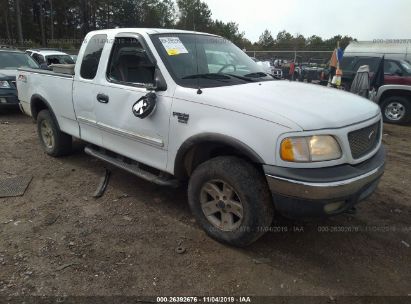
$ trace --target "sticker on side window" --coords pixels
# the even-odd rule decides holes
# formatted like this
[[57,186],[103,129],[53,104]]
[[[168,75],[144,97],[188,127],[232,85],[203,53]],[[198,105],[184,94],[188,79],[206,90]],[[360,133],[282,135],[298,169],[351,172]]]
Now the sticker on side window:
[[163,45],[169,56],[173,56],[181,54],[185,54],[189,52],[188,51],[178,37],[161,37],[160,40]]

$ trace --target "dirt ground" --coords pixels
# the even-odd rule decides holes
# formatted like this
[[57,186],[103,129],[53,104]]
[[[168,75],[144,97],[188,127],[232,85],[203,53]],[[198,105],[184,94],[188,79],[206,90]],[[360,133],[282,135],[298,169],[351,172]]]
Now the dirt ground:
[[[82,145],[77,143],[74,155],[58,159],[45,155],[39,145],[35,126],[31,119],[17,112],[0,113],[0,178],[19,176],[33,176],[32,181],[23,197],[0,199],[0,295],[76,295],[86,296],[123,295],[170,296],[211,295],[319,295],[328,296],[355,295],[411,295],[411,126],[385,125],[384,140],[388,153],[386,172],[376,193],[360,205],[356,215],[345,214],[325,221],[308,223],[294,222],[277,217],[274,224],[276,228],[247,249],[237,249],[222,245],[208,238],[192,218],[188,208],[185,188],[174,190],[153,185],[123,171],[114,169],[106,192],[100,200],[92,197],[104,172],[105,164],[84,154]],[[180,245],[186,249],[185,254],[178,254],[175,249]]]

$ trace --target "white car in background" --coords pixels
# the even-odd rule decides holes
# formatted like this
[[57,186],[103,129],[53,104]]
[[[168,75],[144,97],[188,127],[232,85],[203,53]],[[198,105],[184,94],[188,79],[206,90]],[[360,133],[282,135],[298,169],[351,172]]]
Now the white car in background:
[[42,68],[48,68],[50,65],[55,64],[73,64],[75,63],[71,56],[65,53],[58,51],[52,50],[28,49],[30,50],[26,50],[26,53],[30,55]]
[[266,73],[271,74],[271,65],[269,61],[261,61],[254,57],[251,57],[251,59],[255,62],[260,66],[261,66]]
[[255,58],[256,57],[251,57],[251,59],[257,63],[257,65],[261,66],[263,69],[265,73],[275,76],[277,78],[282,78],[283,74],[281,69],[277,68],[276,67],[271,65],[270,61],[261,61]]

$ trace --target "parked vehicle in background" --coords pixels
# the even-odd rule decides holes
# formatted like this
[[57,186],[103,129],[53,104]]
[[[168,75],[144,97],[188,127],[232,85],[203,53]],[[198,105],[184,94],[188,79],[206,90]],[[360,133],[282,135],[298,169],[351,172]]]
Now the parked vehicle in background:
[[[385,72],[384,82],[384,86],[380,87],[378,92],[376,101],[380,104],[385,122],[394,123],[406,123],[411,122],[411,95],[410,91],[411,79],[411,71],[410,67],[411,61],[411,41],[388,41],[353,42],[349,44],[345,50],[344,58],[364,58],[359,60],[353,69],[358,68],[362,63],[370,65],[370,70],[372,74],[374,70],[376,58],[385,57],[384,74]],[[343,67],[343,79],[348,79],[349,84],[352,77],[352,73],[350,69],[346,72]]]
[[254,57],[249,57],[260,66],[262,67],[265,73],[272,75],[278,79],[282,79],[283,77],[283,73],[282,69],[277,67],[273,65],[271,61],[267,60],[262,61],[257,59]]
[[294,78],[299,80],[300,81],[306,81],[309,83],[314,82],[312,81],[318,82],[321,80],[321,76],[323,72],[326,67],[324,60],[325,59],[310,58],[308,62],[304,63],[300,63],[296,66]]
[[388,59],[384,61],[384,85],[379,88],[377,94],[376,101],[381,107],[383,115],[384,121],[392,123],[398,123],[402,124],[411,122],[411,66],[406,60],[396,60]]
[[70,55],[70,56],[72,59],[74,63],[76,63],[78,56],[79,55]]
[[[384,85],[379,88],[376,102],[380,105],[383,115],[384,121],[392,123],[406,123],[411,121],[411,66],[407,61],[399,59],[384,59]],[[380,57],[358,56],[344,56],[341,64],[341,68],[343,72],[342,80],[342,84],[346,90],[350,90],[352,82],[358,70],[361,66],[368,65],[371,78],[374,75],[382,58]]]
[[272,70],[272,68],[270,62],[271,61],[266,60],[262,61],[258,60],[256,63],[263,68],[263,69],[266,73],[271,74]]
[[325,217],[343,213],[373,193],[384,171],[385,153],[382,144],[382,122],[380,109],[374,103],[352,94],[301,83],[275,80],[234,44],[221,37],[204,33],[159,29],[125,29],[93,31],[87,35],[74,70],[67,69],[67,73],[22,69],[18,73],[18,93],[24,112],[36,119],[40,142],[47,153],[53,157],[70,153],[73,136],[88,143],[87,153],[154,183],[171,186],[188,181],[188,199],[190,207],[199,225],[215,240],[237,246],[245,246],[252,243],[269,230],[275,211],[289,217]]
[[70,55],[67,54],[59,51],[51,50],[41,50],[37,49],[33,50],[30,49],[25,52],[28,54],[43,68],[48,68],[53,64],[74,64],[75,62]]
[[29,68],[34,69],[39,68],[38,64],[29,56],[23,52],[9,48],[3,47],[0,50],[0,109],[7,108],[18,108],[19,104],[17,95],[16,80],[16,74],[18,68]]

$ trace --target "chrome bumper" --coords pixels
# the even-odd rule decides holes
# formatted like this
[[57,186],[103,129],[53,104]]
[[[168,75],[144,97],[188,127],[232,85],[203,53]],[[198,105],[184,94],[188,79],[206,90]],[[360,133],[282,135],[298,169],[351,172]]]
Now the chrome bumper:
[[360,164],[354,166],[348,165],[344,165],[332,167],[309,169],[299,169],[269,166],[263,166],[268,184],[273,196],[273,202],[277,211],[285,217],[294,218],[311,218],[326,217],[342,213],[354,207],[356,204],[370,196],[375,190],[384,171],[385,161],[385,148],[381,146],[378,152],[370,159]]
[[298,199],[300,200],[321,201],[351,200],[360,201],[372,193],[375,188],[369,185],[376,185],[384,172],[385,162],[385,150],[382,145],[375,155],[371,158],[362,163],[352,166],[347,164],[334,167],[330,167],[309,169],[299,169],[268,166],[263,166],[268,184],[271,191],[274,195]]
[[383,175],[384,169],[384,164],[379,167],[365,174],[352,178],[334,182],[308,182],[289,179],[268,174],[266,174],[267,181],[271,192],[289,197],[294,197],[299,199],[314,200],[330,200],[347,198],[360,192],[365,187],[378,179]]

